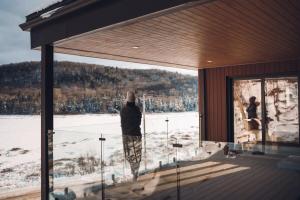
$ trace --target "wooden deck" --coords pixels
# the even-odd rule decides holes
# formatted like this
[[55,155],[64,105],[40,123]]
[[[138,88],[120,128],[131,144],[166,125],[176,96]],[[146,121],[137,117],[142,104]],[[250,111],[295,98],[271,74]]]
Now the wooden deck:
[[[267,200],[282,199],[287,200],[300,199],[300,171],[288,169],[283,169],[278,167],[286,157],[280,156],[256,155],[239,155],[235,158],[226,158],[221,152],[207,160],[192,162],[180,163],[181,193],[181,200],[216,199],[262,199]],[[147,200],[173,200],[177,199],[176,186],[176,168],[169,168],[153,173],[140,176],[136,183],[124,183],[109,187],[105,190],[107,200],[125,200],[123,199],[138,200],[142,199]],[[40,191],[35,191],[22,195],[13,197],[7,199],[40,199]],[[101,190],[97,194],[83,198],[77,199],[94,200],[101,199]]]
[[[236,158],[226,158],[220,154],[208,160],[195,163],[188,163],[182,164],[181,171],[181,199],[195,200],[200,199],[286,199],[300,199],[300,172],[298,171],[278,168],[278,164],[285,157],[265,156],[241,155]],[[140,177],[137,183],[131,184],[122,184],[106,189],[106,199],[125,199],[166,200],[177,199],[176,192],[176,173],[175,169],[168,169],[156,173],[145,175]],[[84,199],[101,199],[101,192],[92,197],[87,197]]]

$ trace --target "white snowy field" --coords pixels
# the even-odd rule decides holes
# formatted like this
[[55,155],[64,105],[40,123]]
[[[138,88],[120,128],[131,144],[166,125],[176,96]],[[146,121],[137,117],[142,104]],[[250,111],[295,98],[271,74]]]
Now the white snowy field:
[[[54,125],[55,129],[54,140],[54,188],[61,186],[68,186],[68,183],[82,184],[100,180],[100,145],[99,138],[102,134],[106,139],[104,146],[105,175],[107,183],[111,182],[111,177],[113,173],[117,181],[122,181],[131,178],[130,168],[128,163],[124,162],[123,148],[119,115],[103,114],[88,114],[84,115],[60,115],[54,117]],[[40,116],[0,116],[0,194],[22,188],[35,187],[39,186],[40,182]],[[169,162],[172,163],[177,154],[171,145],[177,141],[183,145],[183,148],[178,151],[178,159],[187,160],[192,158],[199,153],[198,144],[198,112],[188,112],[184,113],[172,113],[146,114],[146,149],[147,153],[146,166],[143,148],[143,157],[139,171],[143,174],[145,169],[150,170],[158,167],[160,160],[163,165],[168,163],[168,153],[169,155]],[[165,120],[169,118],[168,127],[168,149],[167,146],[167,124]]]

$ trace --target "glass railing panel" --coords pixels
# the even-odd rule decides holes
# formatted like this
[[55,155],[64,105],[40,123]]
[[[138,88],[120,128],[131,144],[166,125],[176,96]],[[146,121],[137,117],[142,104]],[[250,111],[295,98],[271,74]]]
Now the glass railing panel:
[[41,157],[40,152],[41,152],[40,137],[40,116],[38,115],[29,116],[25,115],[0,115],[0,199],[14,199],[18,195],[26,193],[34,193],[39,195],[41,178],[40,168],[41,168],[40,162]]
[[[159,114],[147,115],[146,137],[142,137],[140,162],[137,162],[138,177],[135,179],[132,172],[132,163],[130,164],[124,153],[123,139],[120,126],[120,119],[118,115],[107,115],[103,117],[100,115],[76,116],[71,116],[71,120],[62,116],[56,118],[57,122],[55,132],[53,136],[53,162],[54,190],[53,197],[59,197],[66,196],[72,199],[76,195],[76,199],[82,199],[90,197],[100,198],[103,190],[102,185],[102,179],[104,184],[105,197],[113,199],[130,199],[135,192],[143,197],[143,191],[149,195],[146,191],[145,186],[157,190],[155,184],[160,186],[164,185],[165,178],[176,176],[176,167],[178,166],[184,170],[206,159],[225,158],[235,158],[239,155],[247,154],[252,155],[261,152],[265,154],[277,154],[279,155],[295,153],[291,148],[248,143],[230,143],[210,141],[203,141],[199,147],[198,129],[197,120],[193,121],[195,113],[184,114],[178,113],[174,114],[164,113]],[[101,170],[101,141],[99,141],[100,135],[106,140],[102,143],[103,147],[103,170]],[[225,154],[226,147],[230,153]],[[143,143],[146,138],[146,149]]]
[[150,114],[146,115],[146,144],[147,155],[152,153],[153,157],[153,166],[160,162],[164,165],[172,162],[176,156],[176,152],[172,145],[175,143],[179,143],[184,146],[178,155],[178,159],[183,158],[188,159],[191,155],[195,154],[196,150],[199,145],[198,118],[198,112],[187,112],[185,113],[172,113]]
[[100,173],[98,174],[100,167],[100,162],[99,153],[100,149],[99,144],[99,138],[98,134],[77,131],[67,130],[55,130],[53,151],[54,157],[53,161],[54,191],[54,198],[60,198],[63,196],[68,197],[72,199],[71,196],[81,197],[84,196],[85,190],[85,185],[91,184],[95,181],[101,181]]
[[[102,137],[106,139],[102,144],[103,148],[102,154],[103,156],[103,171],[101,169],[101,141],[99,141],[101,134],[90,132],[84,132],[69,130],[62,130],[56,129],[54,136],[54,168],[53,172],[54,178],[54,191],[52,195],[53,198],[58,198],[67,197],[72,199],[73,197],[80,198],[86,198],[101,195],[102,189],[102,179],[104,182],[104,188],[111,187],[116,184],[127,183],[131,183],[133,180],[133,175],[131,171],[130,163],[125,158],[122,141],[122,135],[120,134],[117,140],[110,134],[102,134]],[[154,171],[155,168],[159,168],[159,162],[146,169],[142,168],[142,160],[139,169],[140,174],[146,174]],[[148,158],[149,160],[153,161],[151,153]],[[101,174],[103,172],[103,180]],[[106,195],[109,194],[107,190]]]
[[[100,158],[101,152],[99,139],[101,135],[107,140],[104,142],[103,155],[105,185],[109,185],[118,184],[124,182],[131,182],[133,179],[130,164],[124,155],[123,142],[120,125],[120,119],[118,115],[82,115],[78,116],[74,115],[69,117],[60,116],[56,117],[56,127],[54,136],[54,169],[53,173],[54,177],[54,193],[61,195],[65,193],[75,193],[77,197],[92,196],[99,193],[101,189],[101,165]],[[146,115],[146,137],[142,137],[141,161],[138,170],[140,175],[148,174],[156,171],[162,168],[175,166],[176,161],[192,160],[200,151],[197,149],[199,144],[198,141],[197,113],[193,112],[189,113],[172,113],[150,114]],[[182,144],[182,148],[176,150],[173,146],[174,143]],[[143,145],[146,138],[146,149]]]
[[[135,180],[131,172],[130,164],[125,157],[123,147],[117,145],[123,143],[120,141],[114,145],[108,145],[114,142],[110,134],[104,134],[101,136],[105,137],[103,159],[104,194],[106,198],[115,199],[120,199],[143,198],[157,192],[165,187],[176,187],[176,178],[178,174],[177,165],[182,175],[180,177],[188,181],[194,177],[189,171],[195,171],[199,165],[205,165],[216,159],[232,158],[229,161],[240,156],[247,155],[251,155],[259,150],[262,146],[257,144],[250,146],[246,144],[241,144],[210,141],[202,141],[201,147],[194,146],[183,142],[182,147],[172,147],[176,140],[171,137],[169,148],[170,159],[168,164],[165,158],[168,154],[164,149],[164,145],[159,145],[162,138],[165,139],[164,134],[158,135],[152,135],[148,134],[146,138],[147,142],[147,165],[145,169],[144,149],[142,149],[142,157],[139,167],[139,177]],[[102,194],[101,164],[100,159],[101,153],[99,137],[99,133],[72,132],[64,130],[56,130],[54,148],[54,188],[55,195],[64,195],[68,194],[71,199],[75,194],[77,199],[92,198],[101,198]],[[264,145],[265,154],[273,154],[282,155],[283,151],[271,150],[271,146]],[[292,147],[286,147],[282,149],[286,153],[295,153]],[[225,155],[226,146],[228,147],[229,155]],[[200,173],[202,168],[200,166],[199,171],[194,173]],[[181,144],[179,138],[176,143]],[[157,143],[158,149],[154,149]],[[69,138],[67,143],[65,138]],[[73,149],[79,152],[71,151]]]

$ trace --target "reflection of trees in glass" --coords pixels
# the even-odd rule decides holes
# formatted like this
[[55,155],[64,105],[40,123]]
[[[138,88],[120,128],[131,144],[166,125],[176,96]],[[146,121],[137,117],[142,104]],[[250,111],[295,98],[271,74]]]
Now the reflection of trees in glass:
[[244,105],[248,105],[247,104],[241,92],[242,91],[241,87],[241,83],[238,81],[235,82],[234,91],[234,101],[238,102],[237,103],[237,105],[240,111],[241,117],[242,115],[242,120],[245,120],[247,118],[245,113],[244,106]]
[[298,105],[298,79],[295,77],[285,77],[278,79],[266,79],[266,97],[267,125],[267,140],[277,142],[279,141],[284,142],[298,142],[299,138]]
[[[273,98],[273,102],[275,110],[275,116],[278,122],[280,120],[279,117],[281,113],[279,109],[279,94],[284,92],[284,90],[280,89],[278,85],[278,81],[270,80],[269,79],[268,84],[272,85],[271,86],[271,90],[268,91],[266,95],[269,96],[271,96]],[[273,120],[271,117],[270,120]]]
[[[266,141],[283,142],[298,142],[299,140],[298,104],[298,79],[295,77],[280,77],[282,78],[266,79],[265,82],[265,93],[266,119]],[[245,124],[246,114],[245,110],[249,104],[248,100],[251,96],[255,96],[258,102],[261,98],[261,87],[260,80],[236,80],[234,83],[234,124],[235,138],[241,137],[242,135],[249,134],[249,129],[247,129],[247,124]],[[258,118],[261,118],[261,110],[260,105],[257,109]],[[258,137],[262,137],[259,134]]]
[[[249,99],[251,96],[255,96],[258,103],[261,98],[261,80],[235,80],[233,85],[234,107],[234,130],[235,142],[239,143],[244,142],[256,141],[261,139],[261,130],[256,129],[252,130],[253,126],[252,126],[247,118],[247,114],[246,110],[249,105]],[[260,104],[257,108],[257,113],[259,119],[261,115]]]

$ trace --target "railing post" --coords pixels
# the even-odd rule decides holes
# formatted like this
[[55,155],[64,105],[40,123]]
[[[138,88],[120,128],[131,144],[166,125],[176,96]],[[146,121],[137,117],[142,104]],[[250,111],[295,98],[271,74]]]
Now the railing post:
[[178,148],[182,148],[183,146],[183,145],[178,143],[176,138],[176,143],[174,144],[173,145],[174,148],[176,148],[176,174],[177,180],[176,178],[177,186],[177,200],[180,200],[181,198],[180,192],[181,188],[180,183],[180,167],[178,163]]
[[143,127],[144,143],[144,160],[145,170],[147,170],[147,156],[146,141],[146,122],[145,118],[146,106],[145,99],[146,101],[145,94],[143,94]]
[[102,154],[100,154],[101,170],[101,192],[102,200],[106,199],[105,198],[105,188],[104,183],[105,185],[104,174],[104,169],[103,160],[104,148],[104,144],[103,144],[106,139],[102,137],[102,133],[100,139],[99,137],[100,145],[100,149],[101,147],[100,153]]
[[199,111],[199,148],[202,147],[202,115]]
[[167,125],[167,131],[166,129],[167,133],[167,139],[166,143],[167,153],[168,154],[167,157],[167,164],[169,164],[169,154],[168,141],[168,125],[169,119],[168,118],[165,120]]

